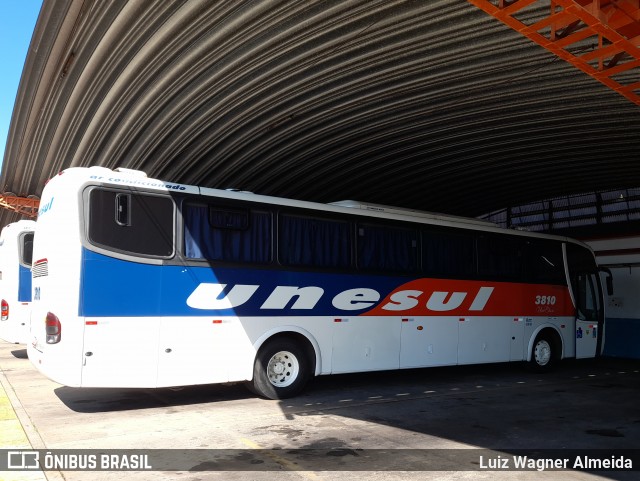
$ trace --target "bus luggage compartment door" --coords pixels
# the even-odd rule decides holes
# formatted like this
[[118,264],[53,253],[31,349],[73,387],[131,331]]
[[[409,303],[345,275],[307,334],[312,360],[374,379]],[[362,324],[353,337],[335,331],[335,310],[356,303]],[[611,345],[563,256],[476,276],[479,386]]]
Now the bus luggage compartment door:
[[131,317],[109,318],[87,318],[85,319],[82,379],[82,387],[156,387],[158,358],[157,353],[159,327],[157,320],[153,318]]

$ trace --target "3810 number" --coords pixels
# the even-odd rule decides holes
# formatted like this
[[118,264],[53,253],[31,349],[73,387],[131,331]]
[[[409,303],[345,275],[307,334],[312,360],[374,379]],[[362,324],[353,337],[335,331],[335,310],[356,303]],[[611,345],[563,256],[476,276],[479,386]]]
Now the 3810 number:
[[555,305],[556,301],[556,296],[551,296],[537,295],[536,297],[535,304],[538,305]]

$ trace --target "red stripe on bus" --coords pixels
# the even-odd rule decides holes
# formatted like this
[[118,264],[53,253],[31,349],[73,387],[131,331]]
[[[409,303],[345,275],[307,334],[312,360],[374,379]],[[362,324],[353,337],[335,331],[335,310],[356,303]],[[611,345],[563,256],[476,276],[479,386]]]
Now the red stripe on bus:
[[374,307],[362,315],[369,316],[400,316],[404,317],[425,316],[506,316],[513,317],[515,313],[521,318],[540,316],[573,316],[574,308],[567,286],[557,285],[513,283],[469,280],[434,279],[423,278],[412,281],[398,287]]

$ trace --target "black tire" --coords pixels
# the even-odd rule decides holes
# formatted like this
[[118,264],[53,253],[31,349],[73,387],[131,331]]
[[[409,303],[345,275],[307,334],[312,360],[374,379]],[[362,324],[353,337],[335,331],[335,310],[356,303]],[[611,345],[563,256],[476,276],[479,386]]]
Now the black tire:
[[294,340],[286,338],[270,340],[259,350],[254,363],[253,378],[249,386],[252,391],[259,395],[268,399],[283,399],[295,396],[303,390],[310,376],[310,363],[305,351]]
[[555,364],[555,361],[557,357],[556,349],[556,345],[550,335],[546,333],[540,333],[536,338],[532,347],[531,358],[527,366],[532,370],[538,372],[545,372],[551,370]]

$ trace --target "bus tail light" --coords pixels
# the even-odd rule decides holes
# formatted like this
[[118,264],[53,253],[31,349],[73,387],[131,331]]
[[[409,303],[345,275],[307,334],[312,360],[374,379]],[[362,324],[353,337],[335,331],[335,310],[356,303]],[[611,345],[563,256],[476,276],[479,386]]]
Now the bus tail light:
[[8,302],[4,299],[3,298],[0,304],[0,320],[4,321],[8,320],[9,316],[9,306]]
[[46,330],[46,344],[55,344],[60,342],[61,336],[61,324],[57,316],[48,311],[45,322]]

